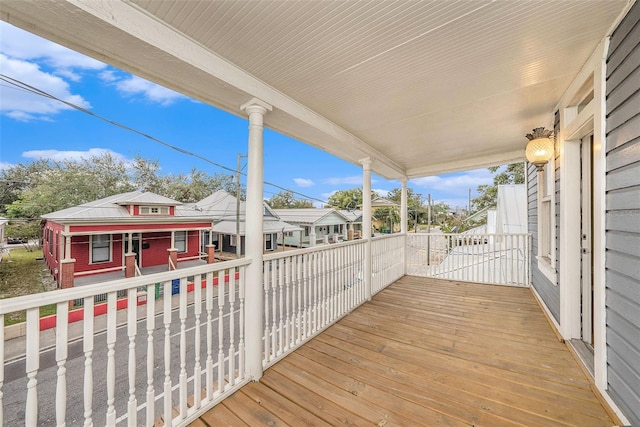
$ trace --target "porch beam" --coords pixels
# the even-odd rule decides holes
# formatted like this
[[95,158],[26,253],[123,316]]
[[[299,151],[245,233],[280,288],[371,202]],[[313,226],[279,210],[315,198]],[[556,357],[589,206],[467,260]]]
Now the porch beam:
[[263,179],[264,173],[263,154],[263,120],[266,113],[273,109],[270,105],[255,98],[239,107],[249,116],[247,192],[246,209],[245,255],[253,260],[247,268],[246,292],[248,296],[246,300],[246,367],[248,376],[255,381],[259,380],[263,375],[262,356],[262,338],[264,315],[263,270]]

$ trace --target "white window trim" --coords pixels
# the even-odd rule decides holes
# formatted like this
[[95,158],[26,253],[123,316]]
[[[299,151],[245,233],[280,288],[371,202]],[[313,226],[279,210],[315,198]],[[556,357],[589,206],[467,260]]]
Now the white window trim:
[[[277,235],[274,239],[274,235],[270,233],[266,233],[264,236],[264,250],[266,251],[270,251],[274,249],[274,241],[278,240],[277,239]],[[270,243],[270,247],[267,247],[267,243]]]
[[230,235],[230,241],[229,245],[232,246],[237,247],[237,235]]
[[90,235],[89,244],[89,264],[98,264],[111,262],[113,259],[112,255],[113,255],[112,251],[113,247],[113,239],[111,234],[100,234],[103,235],[108,235],[109,237],[109,255],[107,260],[94,261],[93,256],[93,240],[96,235]]
[[[174,231],[174,246],[177,250],[178,248],[178,253],[184,253],[188,252],[188,232],[185,230]],[[178,234],[179,233],[184,233],[185,238],[184,239],[184,250],[180,250],[177,245],[178,239],[176,238]]]
[[[555,286],[558,286],[556,266],[556,223],[555,206],[556,202],[555,191],[555,155],[545,166],[545,170],[537,174],[538,195],[537,200],[538,252],[536,256],[538,270]],[[546,225],[549,231],[549,235],[550,255],[543,254],[542,247],[543,237],[542,233]],[[548,226],[544,221],[542,214],[543,210],[543,203],[549,203],[548,222]],[[541,187],[541,177],[546,173],[546,178],[542,184],[547,185],[549,189],[549,195],[543,197],[544,191]]]
[[[165,216],[170,214],[170,210],[169,206],[139,206],[139,210],[138,210],[140,215],[165,215]],[[153,209],[155,209],[159,212],[153,212]],[[143,210],[147,211],[143,213]]]

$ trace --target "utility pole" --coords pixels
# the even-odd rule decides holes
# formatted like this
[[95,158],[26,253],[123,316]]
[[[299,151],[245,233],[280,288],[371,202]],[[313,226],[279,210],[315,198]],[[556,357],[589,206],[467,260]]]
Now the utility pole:
[[241,179],[241,171],[242,169],[241,160],[243,157],[247,157],[246,155],[238,154],[237,164],[236,181],[236,258],[241,258],[241,246],[240,223],[240,211]]

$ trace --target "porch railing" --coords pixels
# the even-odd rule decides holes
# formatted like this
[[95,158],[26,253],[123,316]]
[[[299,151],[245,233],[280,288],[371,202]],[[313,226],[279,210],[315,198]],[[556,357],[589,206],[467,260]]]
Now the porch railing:
[[[267,368],[319,333],[368,299],[365,272],[366,245],[371,244],[371,294],[377,293],[406,273],[459,280],[528,285],[529,235],[460,235],[398,234],[264,255],[263,259],[262,296],[264,300],[264,314],[261,326],[262,343],[260,349],[244,349],[248,322],[245,311],[246,271],[252,260],[247,258],[0,301],[0,323],[12,312],[26,311],[25,335],[5,341],[5,329],[0,327],[0,359],[5,367],[0,372],[0,425],[63,425],[68,419],[83,420],[85,425],[154,425],[161,416],[165,425],[185,425],[249,381],[245,361],[250,354],[262,353],[262,366]],[[56,317],[40,318],[40,308],[52,304],[56,306]],[[97,302],[105,293],[106,303]]]
[[529,272],[530,256],[530,234],[467,234],[417,233],[407,235],[407,274],[412,275],[482,283],[522,286],[529,286],[530,282]]
[[[0,425],[64,425],[65,420],[73,419],[85,425],[115,425],[119,424],[153,426],[160,416],[166,425],[184,424],[234,391],[248,381],[244,373],[244,336],[245,268],[252,261],[246,258],[239,260],[9,299],[0,301],[0,325],[4,325],[4,317],[13,312],[26,311],[25,335],[5,342],[5,328],[0,327],[0,360],[5,367],[0,372]],[[40,318],[40,307],[53,304],[56,308],[55,318]],[[100,304],[97,300],[102,293],[107,295],[106,303]],[[56,329],[44,329],[52,324]],[[118,298],[124,291],[126,298]]]
[[406,238],[404,234],[393,234],[374,238],[372,242],[372,294],[379,292],[387,286],[400,278],[404,275],[405,259]]

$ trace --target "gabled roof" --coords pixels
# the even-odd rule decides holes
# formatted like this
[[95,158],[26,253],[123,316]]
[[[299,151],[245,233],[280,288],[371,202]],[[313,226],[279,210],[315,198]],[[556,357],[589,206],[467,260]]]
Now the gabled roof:
[[313,224],[330,215],[337,215],[345,221],[349,222],[349,219],[339,211],[332,208],[292,208],[290,209],[275,209],[276,214],[283,220],[290,223]]
[[349,222],[362,222],[362,218],[363,212],[360,210],[338,210],[341,214],[347,218]]
[[145,192],[136,191],[127,193],[119,195],[122,196],[117,203],[120,205],[154,205],[173,206],[182,205],[182,203],[178,201],[169,198],[150,192]]
[[374,207],[399,207],[400,205],[388,199],[380,197],[379,197],[372,199],[371,206]]
[[[202,213],[210,216],[216,219],[224,219],[226,218],[235,220],[237,208],[237,198],[223,190],[218,190],[209,196],[189,206]],[[240,201],[240,212],[241,220],[243,220],[246,207],[244,201]]]
[[[147,192],[134,191],[111,196],[57,211],[48,214],[42,215],[43,219],[58,221],[74,221],[87,222],[85,221],[127,220],[140,221],[193,218],[202,219],[206,218],[199,212],[189,209],[185,209],[181,206],[181,202],[153,193]],[[130,214],[126,206],[133,204],[176,206],[174,216],[134,216]]]

